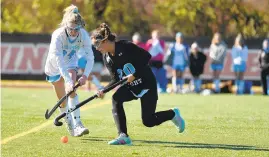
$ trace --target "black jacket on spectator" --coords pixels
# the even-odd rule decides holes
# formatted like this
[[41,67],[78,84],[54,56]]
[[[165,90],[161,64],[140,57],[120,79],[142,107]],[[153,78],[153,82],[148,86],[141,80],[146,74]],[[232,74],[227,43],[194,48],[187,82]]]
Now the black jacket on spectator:
[[269,52],[265,52],[267,51],[262,49],[259,55],[259,58],[260,68],[266,70],[264,69],[269,69]]
[[195,77],[200,77],[198,76],[202,74],[204,70],[204,66],[206,61],[206,55],[203,54],[203,52],[198,51],[196,55],[195,55],[192,53],[190,53],[190,60],[189,65],[190,71],[194,78]]
[[267,77],[269,74],[269,52],[266,52],[269,50],[264,50],[262,49],[259,55],[259,60],[261,71],[261,81],[263,89],[263,94],[265,95],[269,94],[267,92]]

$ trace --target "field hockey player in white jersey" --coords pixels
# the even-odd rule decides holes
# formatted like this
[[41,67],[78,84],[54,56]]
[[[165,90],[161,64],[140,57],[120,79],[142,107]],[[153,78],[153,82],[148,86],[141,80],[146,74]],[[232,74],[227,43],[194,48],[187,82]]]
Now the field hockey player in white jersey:
[[[56,93],[56,94],[59,99],[64,96],[67,92],[72,91],[76,81],[77,75],[78,59],[77,55],[77,51],[81,48],[85,50],[87,62],[85,69],[82,75],[78,80],[80,85],[84,85],[92,69],[94,62],[94,58],[92,50],[91,41],[89,36],[86,30],[84,29],[85,23],[76,6],[72,5],[63,10],[65,11],[60,27],[53,32],[50,45],[49,52],[46,62],[45,68],[46,80],[52,84]],[[65,119],[69,133],[73,136],[81,136],[90,133],[88,129],[84,127],[80,119],[80,110],[78,109],[65,117]],[[79,103],[78,96],[74,91],[65,102],[61,104],[60,108],[60,112],[64,112],[73,107]]]

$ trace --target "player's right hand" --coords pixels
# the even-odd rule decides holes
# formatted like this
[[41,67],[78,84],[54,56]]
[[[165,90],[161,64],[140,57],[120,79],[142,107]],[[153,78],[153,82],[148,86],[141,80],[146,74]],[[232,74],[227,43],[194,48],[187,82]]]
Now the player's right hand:
[[105,95],[106,94],[102,92],[104,91],[100,90],[97,92],[98,99],[99,98],[103,99]]
[[72,82],[68,83],[65,84],[65,89],[66,93],[67,93],[73,90],[74,86],[74,83]]

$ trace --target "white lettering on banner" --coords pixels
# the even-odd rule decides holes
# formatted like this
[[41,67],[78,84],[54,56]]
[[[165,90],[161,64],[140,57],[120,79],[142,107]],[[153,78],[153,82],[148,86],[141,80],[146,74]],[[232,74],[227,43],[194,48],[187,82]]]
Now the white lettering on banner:
[[[49,44],[43,43],[34,44],[18,43],[1,43],[1,74],[44,74],[44,68],[49,48]],[[259,50],[257,49],[249,49],[249,53],[247,65],[247,70],[245,74],[245,79],[259,80],[260,70],[258,60],[257,58]],[[230,51],[231,53],[231,49],[228,49],[227,58],[226,56],[225,64],[224,68],[221,74],[221,79],[234,79],[234,74],[232,70],[232,61]],[[207,59],[204,70],[204,75],[203,73],[202,78],[207,79],[212,79],[212,72],[210,68],[210,64],[211,62],[208,56]],[[188,67],[184,76],[186,78],[191,78],[191,76]],[[168,68],[167,71],[168,76],[171,76],[171,69]],[[208,54],[208,49],[204,49],[205,54]]]
[[2,62],[1,66],[1,70],[2,74],[43,74],[44,72],[44,67],[49,47],[49,44],[35,44],[15,43],[2,43],[1,48],[1,62]]

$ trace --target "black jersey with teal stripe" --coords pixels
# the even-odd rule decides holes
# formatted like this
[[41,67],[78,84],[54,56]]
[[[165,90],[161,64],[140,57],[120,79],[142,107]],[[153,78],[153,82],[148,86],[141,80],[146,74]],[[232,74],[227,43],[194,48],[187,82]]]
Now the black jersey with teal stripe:
[[111,80],[110,84],[112,84],[121,79],[121,78],[130,74],[132,74],[135,76],[135,80],[133,82],[129,83],[126,85],[135,96],[138,96],[147,90],[155,90],[156,88],[156,79],[149,66],[148,63],[151,57],[151,55],[145,50],[128,41],[125,40],[115,41],[115,54],[113,57],[110,53],[106,53],[103,57],[103,60],[105,65],[109,71],[111,76]]

